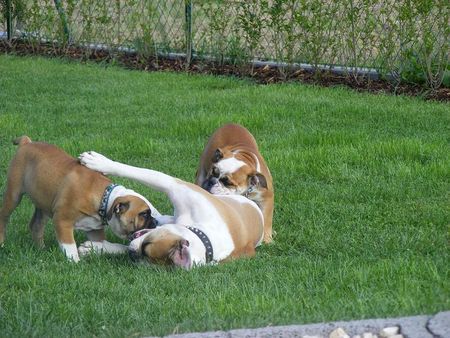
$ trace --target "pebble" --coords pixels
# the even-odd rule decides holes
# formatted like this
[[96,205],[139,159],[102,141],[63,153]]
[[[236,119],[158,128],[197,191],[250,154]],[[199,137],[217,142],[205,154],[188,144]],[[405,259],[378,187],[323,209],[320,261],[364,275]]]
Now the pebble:
[[384,338],[387,338],[398,334],[399,332],[399,327],[397,326],[392,326],[394,327],[389,327],[383,328],[380,332],[380,336]]
[[363,333],[362,338],[377,338],[377,335],[373,334],[369,332],[365,332],[367,333]]
[[350,336],[341,328],[337,328],[330,333],[329,338],[350,338]]
[[[379,335],[371,332],[366,332],[361,334],[353,335],[352,338],[379,338],[377,337],[384,338],[406,338],[400,333],[400,329],[397,325],[392,327],[387,327],[382,329],[379,333]],[[350,336],[346,333],[344,329],[339,327],[331,332],[329,335],[329,338],[350,338]],[[317,335],[305,335],[300,338],[323,338],[323,336]]]

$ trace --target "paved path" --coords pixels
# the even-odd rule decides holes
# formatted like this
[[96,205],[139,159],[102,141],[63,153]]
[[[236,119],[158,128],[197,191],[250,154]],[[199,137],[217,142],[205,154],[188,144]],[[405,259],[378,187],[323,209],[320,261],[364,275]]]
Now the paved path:
[[328,338],[330,333],[337,328],[343,328],[347,334],[351,337],[355,335],[362,335],[366,332],[371,332],[377,335],[381,329],[387,327],[396,326],[400,327],[400,333],[406,338],[450,338],[450,310],[433,315],[381,319],[361,320],[356,321],[323,323],[317,324],[300,325],[278,326],[253,329],[242,329],[226,331],[219,331],[199,333],[179,334],[166,336],[166,338],[266,338],[270,337],[289,338],[301,338],[307,336],[312,336]]

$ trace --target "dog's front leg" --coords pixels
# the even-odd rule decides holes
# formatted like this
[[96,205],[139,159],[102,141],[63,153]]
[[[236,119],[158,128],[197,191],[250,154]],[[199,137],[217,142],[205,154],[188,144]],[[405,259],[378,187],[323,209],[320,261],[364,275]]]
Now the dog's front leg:
[[[168,175],[154,170],[135,167],[113,161],[100,154],[91,151],[83,153],[79,157],[81,163],[87,167],[93,170],[134,180],[166,194],[170,200],[174,208],[174,220],[178,223],[182,222],[190,223],[192,219],[191,214],[198,193],[206,195],[210,195],[205,191],[196,191],[198,187],[190,183],[184,182]],[[185,197],[186,193],[195,191],[192,199]]]
[[102,241],[87,241],[81,244],[78,249],[79,254],[83,256],[93,253],[98,254],[123,254],[128,252],[128,246],[117,243],[112,243],[104,240]]
[[69,220],[62,216],[58,213],[53,216],[53,221],[55,225],[56,233],[60,248],[65,254],[68,259],[74,262],[79,262],[79,257],[76,244],[74,237],[73,230],[73,221]]
[[176,179],[170,176],[157,171],[130,166],[125,164],[113,161],[98,153],[91,151],[80,154],[79,158],[81,163],[90,169],[107,174],[128,178],[139,182],[152,188],[167,194],[173,190],[175,184],[176,185]]

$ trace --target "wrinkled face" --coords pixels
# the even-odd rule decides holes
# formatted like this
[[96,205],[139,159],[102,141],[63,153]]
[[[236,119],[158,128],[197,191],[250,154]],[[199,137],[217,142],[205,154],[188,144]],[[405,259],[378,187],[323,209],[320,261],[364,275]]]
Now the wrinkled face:
[[189,250],[189,242],[180,236],[161,226],[155,229],[145,229],[135,233],[129,246],[129,252],[130,258],[134,261],[143,261],[152,264],[171,266],[178,266],[189,270],[192,266],[192,262]]
[[114,202],[107,214],[108,223],[115,234],[119,237],[125,239],[131,234],[138,230],[146,228],[155,228],[157,222],[151,215],[151,211],[145,201],[136,196],[123,196],[114,200]]
[[202,188],[213,194],[220,195],[229,195],[231,194],[246,195],[257,189],[263,188],[267,188],[265,179],[263,175],[256,172],[255,168],[251,166],[245,161],[245,153],[234,153],[226,148],[222,149],[217,148],[212,159],[212,165],[205,180],[202,185]]

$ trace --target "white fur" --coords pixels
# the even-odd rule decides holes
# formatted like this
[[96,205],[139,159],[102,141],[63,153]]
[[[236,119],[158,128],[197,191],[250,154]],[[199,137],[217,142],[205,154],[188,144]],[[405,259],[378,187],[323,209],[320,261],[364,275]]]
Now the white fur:
[[77,230],[88,231],[101,229],[104,227],[100,218],[100,216],[96,217],[87,216],[82,218],[78,219],[74,225],[74,228]]
[[246,163],[233,157],[229,157],[231,158],[224,159],[218,162],[216,166],[219,168],[221,175],[224,175],[233,173],[239,169],[243,166],[247,164]]
[[68,259],[74,262],[79,262],[79,257],[76,245],[75,243],[71,244],[61,243],[59,243],[59,245],[61,249],[65,254]]
[[106,241],[87,241],[81,244],[79,248],[78,247],[79,254],[83,256],[92,253],[101,254],[105,253],[114,254],[122,254],[127,252],[128,248],[127,246],[117,243],[113,243]]
[[252,153],[251,153],[255,160],[256,166],[256,170],[259,174],[261,169],[260,167],[260,163],[258,158],[256,154]]

